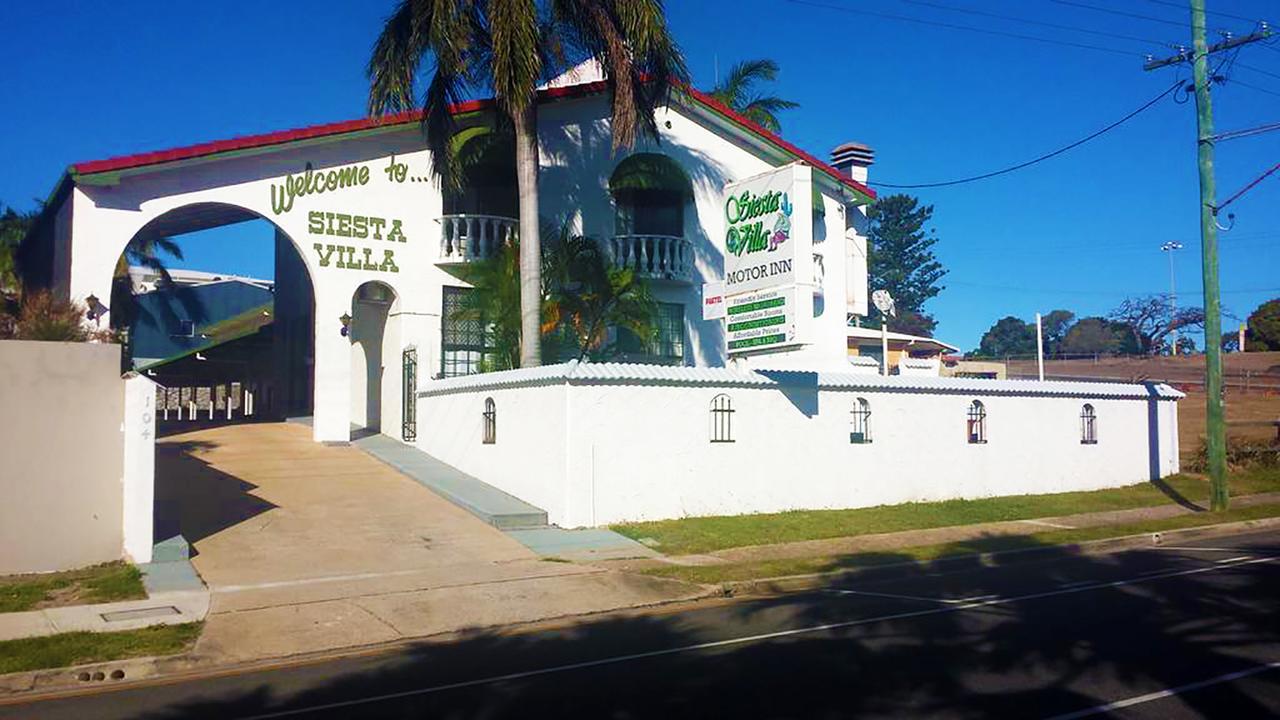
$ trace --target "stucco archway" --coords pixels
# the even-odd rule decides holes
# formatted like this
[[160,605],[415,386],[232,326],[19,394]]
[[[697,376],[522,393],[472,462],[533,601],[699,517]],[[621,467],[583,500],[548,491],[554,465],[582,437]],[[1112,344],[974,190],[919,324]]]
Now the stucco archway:
[[355,432],[369,434],[382,432],[384,427],[394,427],[398,422],[399,397],[401,392],[398,365],[401,333],[400,328],[399,296],[390,285],[379,281],[366,281],[353,292],[348,334],[351,344],[351,423]]
[[[152,218],[123,243],[112,268],[111,296],[107,321],[115,328],[129,327],[129,348],[125,368],[145,371],[162,385],[254,387],[254,419],[280,420],[290,416],[311,416],[314,405],[315,295],[311,274],[296,242],[282,227],[257,212],[227,202],[199,202],[175,207]],[[253,248],[231,248],[231,252],[255,251],[271,256],[274,269],[268,283],[249,283],[220,267],[200,268],[213,273],[204,278],[182,277],[165,288],[162,273],[154,270],[173,261],[162,250],[189,233],[250,222],[261,223],[272,244]],[[221,418],[231,418],[230,399],[216,403]],[[159,349],[142,347],[149,338]],[[152,268],[145,267],[153,260],[160,261]],[[203,242],[189,237],[186,242]]]

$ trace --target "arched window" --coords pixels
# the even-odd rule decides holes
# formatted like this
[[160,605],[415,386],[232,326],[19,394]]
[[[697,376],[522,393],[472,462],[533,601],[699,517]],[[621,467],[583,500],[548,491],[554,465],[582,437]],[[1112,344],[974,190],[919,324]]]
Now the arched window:
[[664,155],[655,153],[636,153],[622,160],[611,175],[609,184],[617,209],[615,234],[619,236],[657,236],[684,237],[684,206],[693,189],[688,177],[675,161]]
[[483,444],[496,444],[496,406],[494,401],[491,397],[485,399],[484,403],[483,422]]
[[969,444],[983,444],[987,443],[986,420],[986,412],[984,404],[978,400],[973,400],[968,408],[967,423],[967,439]]
[[855,399],[852,411],[850,438],[851,443],[859,444],[871,442],[870,423],[871,412],[869,402],[864,398],[859,397]]
[[730,397],[723,393],[715,396],[712,400],[710,414],[710,442],[715,443],[727,443],[734,442],[732,436],[732,417],[733,411]]
[[1081,428],[1081,444],[1097,444],[1096,414],[1094,407],[1090,404],[1083,404],[1080,416]]

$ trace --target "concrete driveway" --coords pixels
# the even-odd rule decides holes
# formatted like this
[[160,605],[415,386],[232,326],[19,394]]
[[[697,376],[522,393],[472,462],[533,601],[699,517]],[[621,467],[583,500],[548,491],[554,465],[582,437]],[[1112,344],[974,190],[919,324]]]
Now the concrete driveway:
[[596,567],[540,560],[531,550],[356,448],[314,444],[308,427],[287,423],[212,427],[164,437],[157,444],[157,506],[172,517],[193,548],[193,564],[213,593],[211,613],[197,652],[227,660],[254,659],[388,641],[457,630],[649,604],[699,595],[702,591],[683,584],[621,574]]

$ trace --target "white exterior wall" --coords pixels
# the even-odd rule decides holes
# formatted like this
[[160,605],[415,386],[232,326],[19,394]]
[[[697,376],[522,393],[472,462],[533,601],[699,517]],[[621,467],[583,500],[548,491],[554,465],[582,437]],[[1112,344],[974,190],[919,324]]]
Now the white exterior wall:
[[[1011,395],[881,388],[820,389],[813,384],[778,387],[562,381],[552,385],[425,394],[420,400],[419,446],[436,457],[549,512],[551,522],[572,528],[623,521],[829,508],[854,508],[906,502],[1089,490],[1129,485],[1178,472],[1176,403],[1168,399]],[[733,400],[733,443],[710,443],[711,399],[722,392]],[[851,411],[855,397],[865,397],[871,404],[871,444],[849,443]],[[971,400],[980,399],[987,408],[987,444],[968,444],[965,419]],[[493,396],[497,409],[497,444],[480,444],[483,397]],[[1087,401],[1097,414],[1098,444],[1081,444],[1080,411]]]
[[[582,432],[576,417],[571,429],[567,413],[565,385],[557,384],[512,389],[496,388],[476,393],[466,393],[418,399],[418,448],[438,459],[549,512],[554,523],[563,517],[571,501],[568,492],[567,448],[572,441],[572,431]],[[483,419],[484,399],[493,397],[497,409],[496,444],[483,444]]]
[[[79,300],[91,294],[109,299],[112,270],[123,248],[144,226],[168,212],[201,203],[221,203],[251,211],[275,224],[293,242],[304,261],[315,295],[315,366],[314,435],[317,440],[348,440],[351,418],[351,341],[340,334],[339,316],[351,312],[353,292],[361,284],[372,279],[390,285],[396,293],[400,321],[397,335],[399,343],[435,348],[439,343],[440,285],[457,283],[435,265],[439,252],[440,193],[433,183],[416,179],[429,175],[429,160],[416,126],[372,140],[334,143],[252,157],[219,160],[135,176],[126,176],[115,186],[75,186],[58,218],[69,217],[72,224],[67,295]],[[271,204],[271,185],[280,185],[287,174],[300,174],[309,161],[318,172],[352,165],[369,167],[368,184],[298,197],[290,210],[276,215]],[[406,243],[309,233],[308,212],[313,210],[386,218],[384,239],[392,218],[401,220]],[[374,262],[381,261],[384,249],[393,250],[398,273],[336,267],[336,255],[323,267],[315,243],[355,246],[359,258],[364,247],[372,248]],[[383,404],[384,409],[394,408],[396,423],[399,415],[399,349],[383,355],[394,371],[385,373],[384,391],[397,401]],[[392,182],[385,171],[392,157],[409,168],[404,182]]]
[[[723,322],[701,320],[702,283],[723,280],[725,223],[723,185],[772,170],[775,166],[741,144],[674,108],[661,108],[657,114],[659,139],[639,138],[634,147],[613,152],[609,130],[609,108],[606,96],[599,95],[541,106],[539,113],[539,133],[541,146],[540,211],[544,218],[555,221],[570,217],[576,230],[600,239],[614,235],[616,210],[608,185],[615,168],[632,153],[660,153],[676,161],[689,177],[694,195],[685,205],[685,237],[692,242],[695,255],[694,279],[689,285],[659,282],[651,283],[656,300],[684,304],[686,323],[686,366],[719,367],[726,363]],[[770,354],[751,363],[760,366],[847,368],[844,329],[848,287],[862,287],[862,305],[865,309],[865,259],[859,276],[850,277],[843,241],[847,229],[843,203],[824,195],[824,216],[815,219],[814,253],[824,255],[825,279],[819,307],[827,307],[812,325],[814,344],[796,352]]]

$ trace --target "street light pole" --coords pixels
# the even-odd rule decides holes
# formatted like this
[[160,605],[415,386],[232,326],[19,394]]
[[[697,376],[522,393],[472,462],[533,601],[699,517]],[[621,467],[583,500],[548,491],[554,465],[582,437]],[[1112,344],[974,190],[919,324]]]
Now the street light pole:
[[1170,329],[1172,338],[1171,355],[1177,356],[1178,352],[1178,335],[1176,293],[1176,284],[1174,266],[1174,251],[1183,249],[1183,245],[1176,241],[1170,241],[1163,244],[1160,249],[1168,254],[1170,273],[1170,288],[1171,310]]

